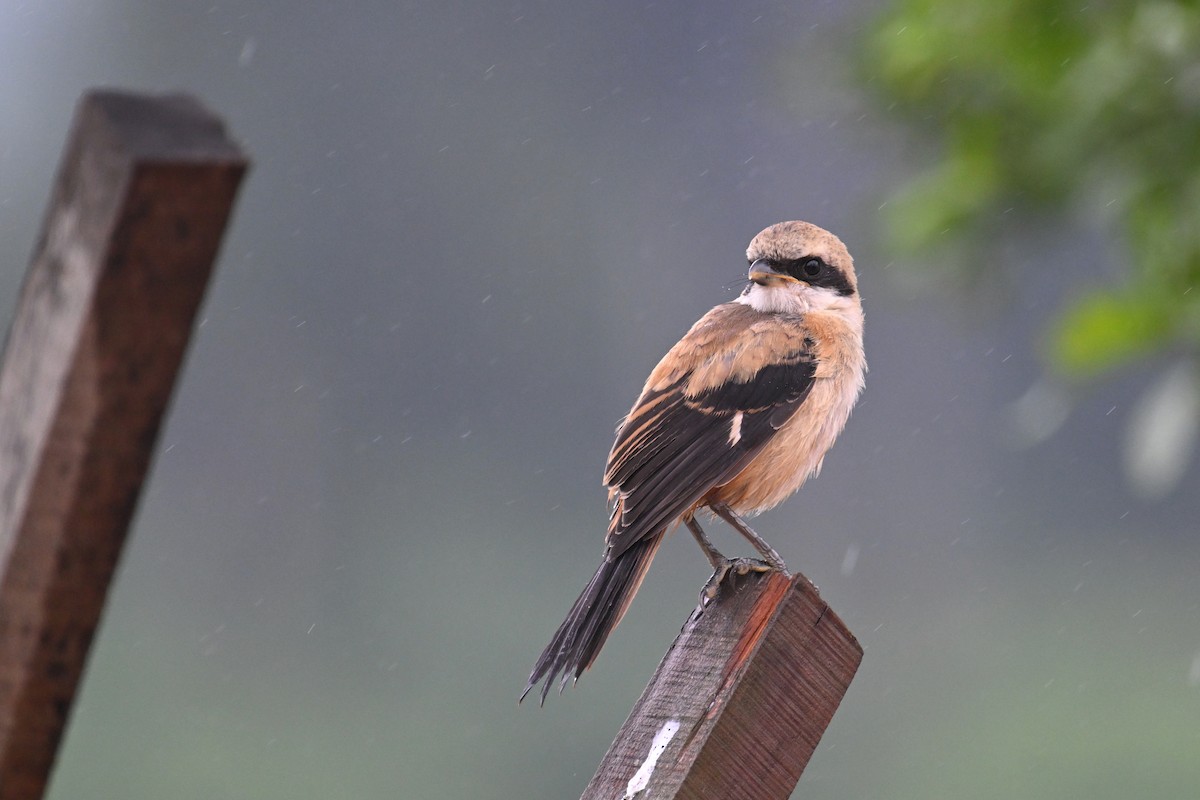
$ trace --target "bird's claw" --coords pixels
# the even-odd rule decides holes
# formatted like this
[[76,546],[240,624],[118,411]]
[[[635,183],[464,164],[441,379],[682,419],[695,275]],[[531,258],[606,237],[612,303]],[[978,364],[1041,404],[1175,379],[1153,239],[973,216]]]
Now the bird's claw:
[[718,566],[701,591],[699,602],[701,608],[705,607],[719,596],[722,586],[728,578],[732,585],[736,585],[737,578],[753,573],[764,573],[779,569],[778,567],[762,560],[744,558],[724,559]]

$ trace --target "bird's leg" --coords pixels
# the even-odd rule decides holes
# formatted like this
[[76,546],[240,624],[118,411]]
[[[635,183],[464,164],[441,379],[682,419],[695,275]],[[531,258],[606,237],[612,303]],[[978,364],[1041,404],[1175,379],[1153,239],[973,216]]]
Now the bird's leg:
[[692,514],[688,514],[682,519],[714,568],[714,572],[701,591],[699,599],[700,605],[699,611],[718,596],[722,584],[731,573],[739,576],[755,572],[766,572],[777,565],[742,558],[730,559],[720,553],[708,538]]
[[693,514],[689,513],[684,516],[684,522],[715,570],[720,570],[723,564],[729,561],[710,541],[696,520]]
[[726,521],[748,540],[759,552],[770,566],[786,575],[789,574],[785,563],[776,551],[752,529],[725,503],[715,503],[710,506],[711,510]]

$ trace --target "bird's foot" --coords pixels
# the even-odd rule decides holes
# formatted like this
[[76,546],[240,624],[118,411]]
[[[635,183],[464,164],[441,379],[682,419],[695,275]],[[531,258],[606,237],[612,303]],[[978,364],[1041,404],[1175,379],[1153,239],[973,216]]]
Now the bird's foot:
[[744,558],[725,559],[717,565],[713,574],[706,583],[700,594],[699,601],[700,608],[704,608],[718,597],[722,587],[728,579],[730,586],[736,586],[737,579],[752,573],[764,573],[778,570],[783,571],[777,566],[761,560]]

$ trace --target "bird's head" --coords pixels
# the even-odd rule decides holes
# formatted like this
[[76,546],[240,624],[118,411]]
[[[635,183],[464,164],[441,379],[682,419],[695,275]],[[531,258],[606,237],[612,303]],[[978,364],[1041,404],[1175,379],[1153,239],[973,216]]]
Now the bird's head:
[[857,305],[857,281],[852,259],[843,243],[833,234],[808,222],[788,221],[770,226],[754,237],[747,250],[750,284],[741,300],[763,311],[806,310],[850,303]]

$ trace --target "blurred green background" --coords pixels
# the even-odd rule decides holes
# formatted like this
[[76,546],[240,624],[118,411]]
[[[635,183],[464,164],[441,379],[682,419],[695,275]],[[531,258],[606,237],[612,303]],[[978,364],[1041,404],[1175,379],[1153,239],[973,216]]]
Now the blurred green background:
[[708,565],[687,536],[672,538],[594,670],[543,709],[515,704],[529,667],[600,558],[606,511],[600,476],[614,427],[660,354],[709,306],[732,298],[750,236],[779,219],[806,219],[837,231],[855,254],[867,313],[868,391],[819,478],[756,525],[792,565],[809,575],[866,646],[865,662],[796,792],[805,797],[1193,797],[1200,789],[1200,496],[1196,458],[1200,160],[1200,20],[1195,3],[748,2],[555,4],[522,2],[187,3],[64,0],[0,6],[0,304],[10,317],[76,98],[90,85],[194,92],[222,114],[256,160],[230,230],[56,771],[51,798],[577,797],[694,602]]

